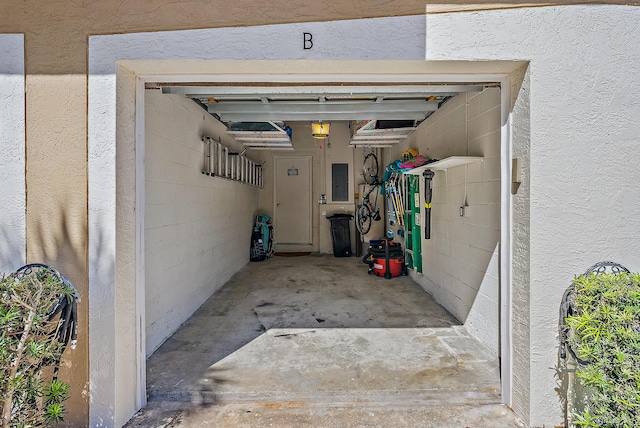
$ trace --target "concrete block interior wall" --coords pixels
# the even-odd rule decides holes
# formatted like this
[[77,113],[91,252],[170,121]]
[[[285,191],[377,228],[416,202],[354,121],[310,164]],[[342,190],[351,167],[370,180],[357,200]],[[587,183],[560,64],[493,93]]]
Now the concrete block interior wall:
[[145,279],[146,351],[149,356],[208,298],[249,261],[249,245],[253,219],[258,207],[258,188],[241,183],[201,174],[204,164],[204,145],[200,138],[204,135],[228,139],[225,127],[192,101],[182,96],[162,95],[159,91],[147,90],[145,96]]
[[[413,135],[390,153],[392,159],[400,158],[401,152],[409,148],[417,149],[422,154],[431,158],[442,159],[451,156],[476,156],[484,158],[482,162],[451,168],[446,171],[437,171],[433,183],[431,239],[422,241],[423,275],[412,275],[416,281],[459,320],[484,344],[497,353],[499,338],[499,292],[498,247],[500,229],[500,89],[491,88],[479,93],[463,93],[450,100],[439,110],[421,124]],[[466,193],[468,217],[461,217],[459,211],[465,200]],[[421,198],[424,193],[424,181],[421,177]]]

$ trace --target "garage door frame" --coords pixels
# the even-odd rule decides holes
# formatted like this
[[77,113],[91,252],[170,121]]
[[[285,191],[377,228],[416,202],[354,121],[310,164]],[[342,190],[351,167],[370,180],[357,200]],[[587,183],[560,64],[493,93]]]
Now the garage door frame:
[[[306,61],[260,61],[258,68],[255,61],[122,61],[117,64],[115,81],[105,82],[115,88],[114,105],[116,158],[115,231],[115,266],[111,266],[115,287],[115,302],[99,310],[108,312],[115,320],[112,336],[105,339],[114,346],[106,350],[105,360],[112,355],[114,380],[105,395],[111,395],[116,411],[116,421],[128,418],[132,412],[146,405],[144,325],[144,286],[144,89],[147,82],[188,83],[215,82],[225,84],[279,83],[320,85],[328,82],[381,84],[434,83],[499,83],[501,87],[501,159],[501,220],[500,255],[501,369],[503,402],[511,406],[512,355],[511,336],[511,271],[512,261],[511,238],[512,217],[511,212],[511,112],[512,100],[510,75],[527,64],[520,61],[436,61],[334,61],[328,62]],[[99,103],[90,83],[89,99],[90,111],[93,102]],[[97,338],[90,336],[90,347],[105,337]],[[90,169],[90,181],[99,178]],[[90,146],[92,118],[90,113]],[[100,284],[91,283],[90,289]],[[91,367],[100,362],[90,362]],[[93,302],[93,309],[100,303]]]

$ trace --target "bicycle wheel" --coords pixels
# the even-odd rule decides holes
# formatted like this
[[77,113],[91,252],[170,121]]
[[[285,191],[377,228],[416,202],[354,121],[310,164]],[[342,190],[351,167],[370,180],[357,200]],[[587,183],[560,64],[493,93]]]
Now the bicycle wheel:
[[363,204],[358,207],[356,211],[355,220],[356,226],[361,235],[365,235],[370,230],[371,226],[371,212],[368,206]]
[[363,162],[363,177],[366,184],[374,184],[378,182],[378,160],[375,154],[372,152],[366,155]]

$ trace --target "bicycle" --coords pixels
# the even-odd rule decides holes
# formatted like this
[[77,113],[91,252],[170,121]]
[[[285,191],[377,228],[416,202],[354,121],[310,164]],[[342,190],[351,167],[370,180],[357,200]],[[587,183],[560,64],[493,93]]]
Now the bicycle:
[[377,157],[374,152],[368,152],[364,158],[363,165],[363,176],[365,183],[371,185],[380,183],[378,174],[379,168],[378,161]]
[[[377,157],[374,152],[370,152],[364,157],[363,166],[363,176],[365,183],[365,191],[369,184],[369,190],[366,191],[361,204],[356,208],[355,219],[356,226],[361,235],[365,235],[370,230],[372,221],[379,221],[381,218],[379,209],[377,206],[377,201],[380,194],[380,188],[383,183],[379,180],[378,171],[378,162]],[[371,194],[375,194],[374,198]]]
[[[381,220],[380,210],[377,206],[377,201],[382,183],[374,183],[369,186],[369,190],[366,192],[361,204],[357,208],[355,215],[355,220],[356,226],[361,235],[368,233],[371,227],[372,220],[377,221]],[[375,198],[371,197],[372,193],[375,193]]]

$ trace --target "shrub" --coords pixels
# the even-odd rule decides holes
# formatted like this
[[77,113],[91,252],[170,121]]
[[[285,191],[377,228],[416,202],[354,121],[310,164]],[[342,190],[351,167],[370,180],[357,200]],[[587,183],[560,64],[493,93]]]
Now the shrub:
[[57,367],[64,350],[64,343],[59,336],[65,323],[63,317],[57,313],[66,303],[72,301],[75,290],[53,269],[29,269],[26,273],[0,277],[0,400],[1,422],[3,427],[45,426],[61,421],[65,412],[64,403],[68,396],[68,385],[55,379],[53,366]]
[[569,343],[583,363],[578,366],[576,375],[587,392],[584,410],[573,414],[573,424],[585,427],[636,427],[640,418],[640,274],[621,273],[617,274],[598,274],[592,274],[576,277],[573,283],[576,288],[576,297],[574,315],[565,319],[572,332]]

